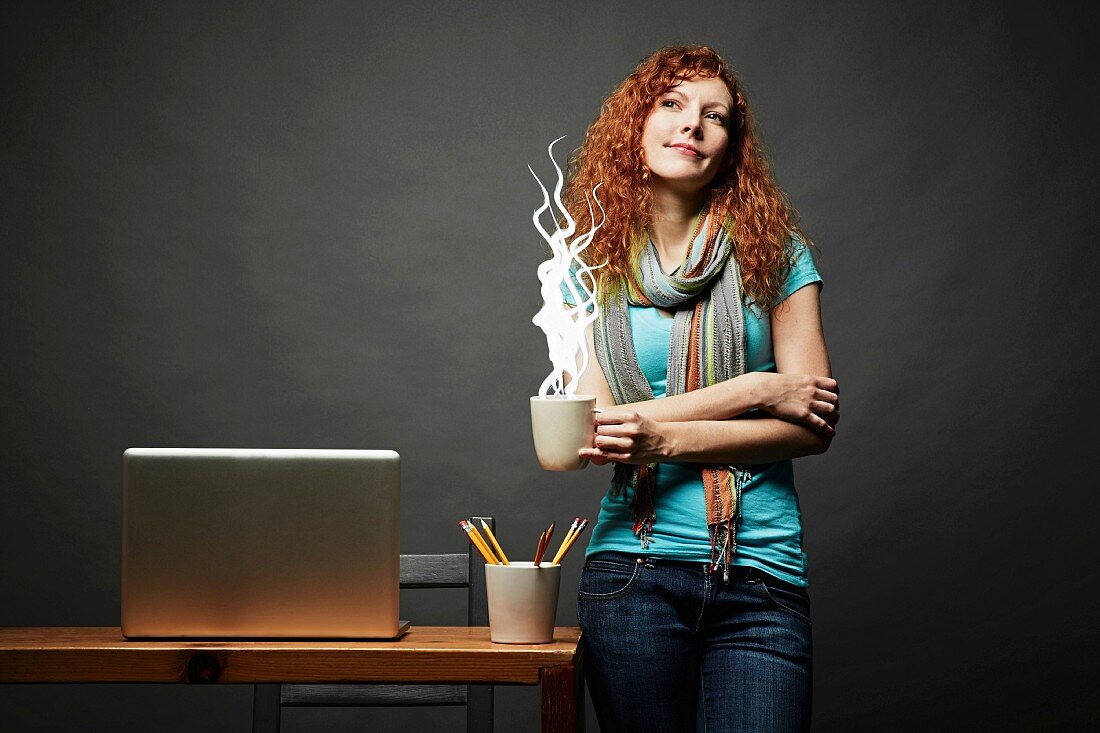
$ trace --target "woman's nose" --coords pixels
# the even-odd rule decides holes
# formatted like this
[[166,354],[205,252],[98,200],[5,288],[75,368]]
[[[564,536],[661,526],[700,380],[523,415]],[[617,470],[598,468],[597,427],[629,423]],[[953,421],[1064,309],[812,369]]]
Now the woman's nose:
[[682,127],[682,132],[694,136],[698,136],[701,130],[701,124],[697,122],[691,122],[689,123],[684,123]]

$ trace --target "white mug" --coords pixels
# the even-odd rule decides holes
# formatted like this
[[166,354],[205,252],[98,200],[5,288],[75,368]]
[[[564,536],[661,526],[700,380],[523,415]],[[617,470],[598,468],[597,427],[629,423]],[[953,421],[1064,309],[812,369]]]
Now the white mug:
[[570,397],[544,397],[536,396],[531,398],[531,415],[534,446],[540,464],[545,470],[562,471],[584,469],[588,464],[588,459],[578,456],[579,449],[594,447],[595,429],[594,412],[595,396],[578,395]]

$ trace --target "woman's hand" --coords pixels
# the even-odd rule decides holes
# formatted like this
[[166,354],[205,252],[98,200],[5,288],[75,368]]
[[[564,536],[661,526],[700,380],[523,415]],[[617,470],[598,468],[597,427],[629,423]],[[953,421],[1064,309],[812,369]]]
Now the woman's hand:
[[835,379],[802,374],[762,373],[758,375],[759,383],[759,408],[778,418],[792,422],[805,424],[831,436],[835,434],[835,426],[839,418],[839,401],[838,386]]
[[608,408],[596,412],[595,418],[596,426],[595,447],[578,451],[581,456],[587,458],[595,465],[603,465],[612,461],[633,464],[644,464],[667,460],[670,456],[670,445],[661,423],[639,415],[636,411],[620,408]]

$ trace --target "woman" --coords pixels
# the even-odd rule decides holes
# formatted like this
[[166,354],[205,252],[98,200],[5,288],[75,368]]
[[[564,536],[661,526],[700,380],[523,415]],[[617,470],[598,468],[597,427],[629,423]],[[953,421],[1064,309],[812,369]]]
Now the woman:
[[576,608],[584,636],[587,679],[602,731],[780,731],[809,729],[812,649],[805,558],[791,459],[827,450],[839,412],[819,315],[819,276],[790,206],[770,175],[742,88],[718,55],[707,47],[665,47],[648,58],[610,95],[571,162],[565,205],[583,232],[593,221],[585,196],[598,184],[605,222],[583,256],[588,265],[608,263],[595,274],[601,312],[588,341],[603,369],[587,369],[577,391],[598,398],[596,447],[581,451],[594,465],[615,464],[615,473],[591,535]]

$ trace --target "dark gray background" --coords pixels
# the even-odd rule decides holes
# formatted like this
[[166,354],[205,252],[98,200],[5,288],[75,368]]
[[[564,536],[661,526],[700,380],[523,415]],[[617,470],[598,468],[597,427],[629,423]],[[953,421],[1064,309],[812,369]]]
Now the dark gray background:
[[[822,249],[823,318],[846,415],[830,452],[796,463],[811,571],[815,640],[815,731],[1074,730],[1100,727],[1096,671],[1098,606],[1087,594],[1100,559],[1092,529],[1097,506],[1085,469],[1097,446],[1097,400],[1085,370],[1097,355],[1095,119],[1096,74],[1084,68],[1091,27],[1073,4],[582,3],[212,3],[4,4],[0,158],[2,274],[0,625],[115,625],[119,622],[120,453],[133,446],[392,447],[403,454],[402,550],[408,552],[462,551],[458,517],[491,512],[508,547],[531,546],[548,521],[596,514],[608,469],[559,476],[538,469],[530,445],[527,400],[549,370],[542,333],[529,322],[539,304],[535,268],[545,253],[528,217],[540,196],[525,166],[551,174],[544,146],[563,133],[575,148],[605,95],[644,56],[666,42],[707,42],[726,55],[746,84],[779,180]],[[0,686],[0,726],[8,730],[247,730],[252,692],[246,686]],[[340,729],[382,720],[380,730],[462,730],[462,712],[297,711],[286,715],[287,730]],[[535,731],[539,698],[533,688],[498,688],[498,730]],[[463,622],[461,592],[436,603],[414,592],[403,596],[403,614],[422,624]],[[567,561],[558,623],[572,624],[581,552]]]

